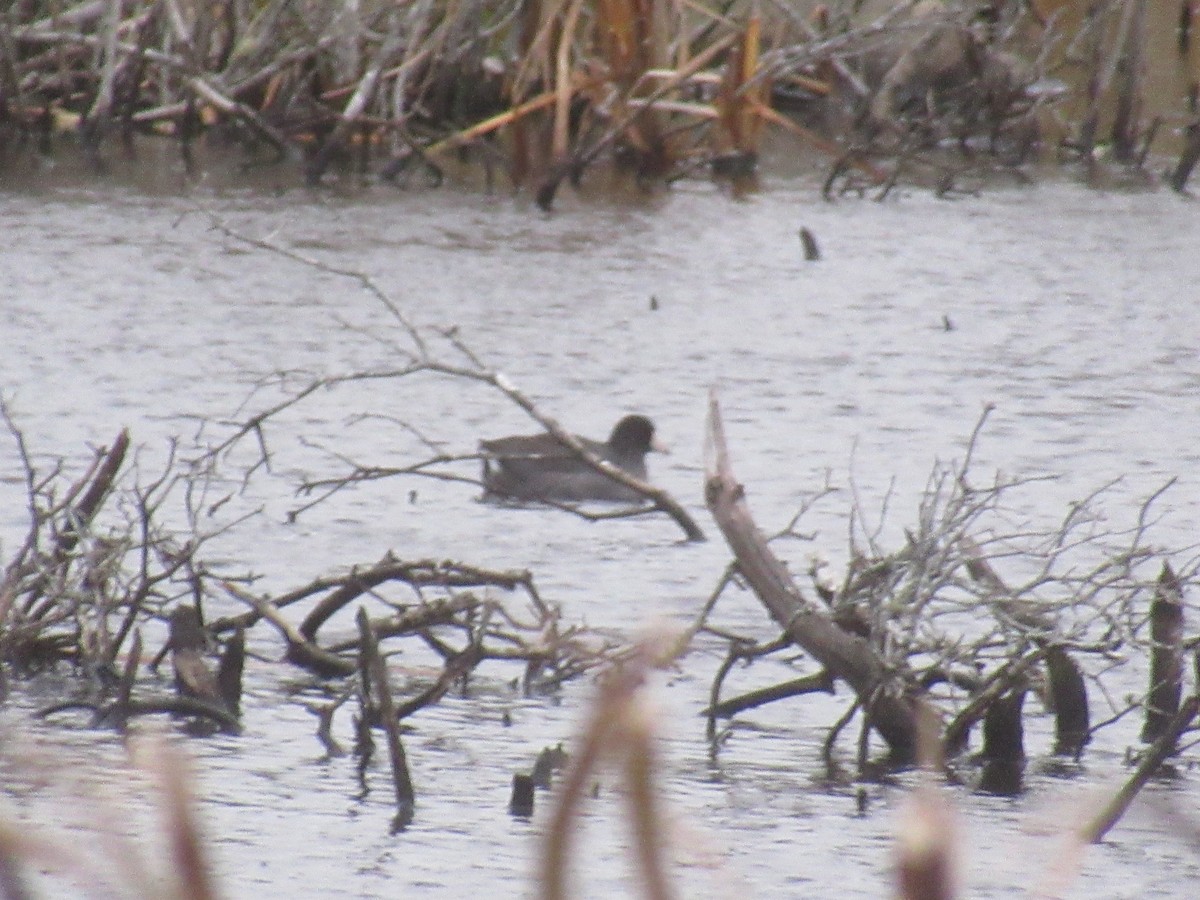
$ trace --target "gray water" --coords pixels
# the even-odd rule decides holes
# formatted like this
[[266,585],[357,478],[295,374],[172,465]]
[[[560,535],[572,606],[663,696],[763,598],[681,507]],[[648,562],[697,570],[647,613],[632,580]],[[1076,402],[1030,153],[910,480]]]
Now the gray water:
[[[712,590],[729,557],[702,504],[703,426],[709,388],[718,389],[737,473],[764,530],[778,530],[828,478],[838,490],[803,521],[813,541],[787,547],[797,572],[813,553],[844,564],[851,496],[885,520],[883,541],[903,535],[934,460],[959,459],[985,404],[995,405],[974,460],[977,473],[1056,477],[1020,494],[1020,515],[1045,527],[1098,486],[1119,478],[1102,503],[1115,526],[1133,521],[1140,500],[1174,477],[1154,539],[1168,550],[1194,544],[1200,446],[1200,221],[1193,203],[1164,192],[1095,192],[1069,183],[1003,188],[951,203],[917,192],[883,202],[821,203],[814,183],[796,179],[736,201],[707,184],[687,184],[651,198],[570,202],[549,218],[505,196],[379,189],[348,197],[288,192],[207,192],[193,198],[86,186],[0,196],[0,385],[39,464],[63,455],[78,469],[87,451],[129,425],[147,473],[162,463],[171,436],[193,437],[200,421],[228,420],[271,372],[331,374],[396,366],[403,336],[378,303],[349,280],[247,247],[210,229],[197,202],[246,234],[271,239],[330,264],[367,272],[420,327],[457,326],[466,343],[571,429],[599,437],[627,411],[650,414],[674,452],[651,460],[652,478],[688,506],[711,540],[687,545],[664,517],[594,525],[551,511],[492,508],[463,484],[393,479],[346,492],[286,525],[298,478],[342,472],[334,452],[371,466],[415,461],[424,451],[392,419],[404,419],[452,452],[471,452],[478,438],[531,430],[524,413],[487,387],[434,378],[368,382],[318,394],[268,429],[274,469],[225,515],[264,505],[264,515],[211,549],[233,570],[254,570],[260,591],[282,590],[386,553],[532,570],[545,597],[562,605],[565,617],[623,637],[688,625]],[[243,736],[181,740],[194,759],[201,813],[218,880],[227,896],[528,896],[547,799],[529,823],[506,814],[509,782],[545,746],[569,740],[587,713],[590,683],[572,683],[556,701],[519,697],[513,667],[485,665],[470,698],[452,697],[414,717],[407,745],[419,802],[411,829],[391,836],[388,775],[377,763],[362,797],[351,758],[324,759],[312,718],[290,693],[317,700],[305,676],[281,662],[278,638],[262,625],[253,632]],[[820,784],[819,744],[847,697],[793,700],[745,714],[717,757],[710,759],[699,714],[724,648],[707,637],[652,686],[665,762],[662,789],[683,897],[884,896],[891,892],[891,849],[909,785],[868,785],[868,811],[858,814],[852,789]],[[1200,799],[1194,776],[1151,786],[1105,843],[1078,855],[1064,834],[1126,777],[1120,759],[1137,734],[1132,720],[1101,733],[1075,778],[1053,777],[1034,764],[1024,797],[1002,800],[948,788],[959,819],[965,896],[1004,897],[1049,885],[1078,897],[1191,897],[1200,868],[1189,811]],[[34,685],[0,707],[3,816],[98,858],[106,821],[155,860],[154,795],[116,737],[69,719],[35,723],[29,712],[56,691]],[[575,874],[579,897],[629,896],[634,888],[619,779],[610,771],[587,809]],[[0,454],[0,547],[11,554],[26,527],[22,475],[11,441]],[[714,623],[764,640],[775,633],[758,603],[744,592],[723,599]],[[759,687],[812,668],[802,660],[767,662],[733,674],[726,692]],[[1036,756],[1049,748],[1047,720],[1035,705],[1027,745]],[[816,233],[825,258],[805,264],[796,234],[801,225]],[[95,875],[47,881],[59,891],[83,893]],[[255,391],[243,415],[283,396],[268,386]],[[349,714],[336,721],[339,739],[351,743]]]

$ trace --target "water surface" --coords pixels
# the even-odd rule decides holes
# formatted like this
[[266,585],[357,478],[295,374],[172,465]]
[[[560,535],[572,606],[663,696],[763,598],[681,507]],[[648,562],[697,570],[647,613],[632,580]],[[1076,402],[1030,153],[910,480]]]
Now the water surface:
[[[653,478],[680,498],[714,539],[686,545],[665,518],[594,525],[555,513],[484,506],[467,485],[394,479],[347,492],[287,525],[297,477],[340,472],[338,453],[365,464],[394,465],[423,452],[399,418],[451,451],[470,452],[479,438],[531,429],[522,411],[485,387],[426,376],[319,393],[268,429],[274,468],[240,504],[266,508],[250,528],[212,546],[222,563],[259,574],[259,590],[285,590],[329,570],[373,561],[386,552],[533,570],[545,597],[562,604],[566,618],[625,635],[690,623],[729,559],[701,499],[703,420],[710,386],[719,391],[738,475],[763,528],[775,531],[829,478],[838,489],[804,521],[813,542],[787,548],[797,572],[813,553],[844,562],[852,483],[867,510],[889,509],[882,539],[900,538],[935,460],[959,458],[985,405],[995,405],[975,459],[981,475],[1058,476],[1019,495],[1020,515],[1045,527],[1098,486],[1121,477],[1103,504],[1114,525],[1132,522],[1140,500],[1173,477],[1156,540],[1169,549],[1193,544],[1198,478],[1200,220],[1191,202],[1166,192],[1094,192],[1068,182],[995,190],[953,202],[913,192],[883,202],[820,202],[815,184],[797,179],[739,201],[700,183],[635,202],[572,201],[548,218],[504,196],[376,189],[356,196],[228,191],[187,197],[85,187],[0,197],[1,386],[39,463],[64,455],[75,465],[127,425],[151,473],[174,436],[193,437],[199,421],[227,419],[272,372],[331,374],[396,366],[403,337],[378,302],[347,279],[251,249],[210,229],[197,201],[242,232],[273,239],[329,264],[368,272],[420,328],[456,327],[471,348],[572,429],[599,437],[626,411],[651,414],[674,452],[651,460]],[[519,697],[509,684],[519,673],[496,663],[480,672],[472,698],[453,697],[415,717],[407,745],[419,799],[413,828],[393,837],[386,772],[377,767],[363,797],[350,759],[323,760],[313,718],[286,693],[308,682],[278,660],[282,645],[263,626],[253,632],[244,736],[186,741],[196,761],[203,819],[221,885],[229,896],[527,895],[545,801],[529,824],[507,816],[509,782],[545,746],[571,739],[592,689],[581,681],[553,702]],[[654,686],[666,763],[663,784],[683,896],[887,895],[892,837],[907,789],[869,785],[867,812],[859,814],[852,789],[819,785],[819,744],[846,696],[783,703],[745,715],[717,758],[710,759],[699,714],[724,648],[708,637]],[[30,720],[43,696],[18,692],[0,711],[0,754],[7,816],[64,834],[94,834],[93,806],[137,810],[128,827],[150,841],[154,808],[112,734]],[[1137,734],[1132,720],[1103,733],[1073,780],[1032,769],[1027,796],[1009,801],[949,790],[960,815],[967,896],[1006,897],[1061,875],[1061,834],[1126,775],[1120,759]],[[1068,896],[1190,896],[1200,861],[1171,815],[1200,801],[1194,778],[1153,786],[1106,843],[1085,853]],[[628,896],[632,883],[620,786],[610,774],[589,806],[577,869],[579,897]],[[25,526],[22,475],[12,443],[0,456],[0,540],[7,555]],[[717,608],[719,625],[765,639],[774,631],[752,596],[733,594]],[[812,669],[803,658],[736,672],[728,687],[739,691]],[[1027,747],[1040,756],[1049,746],[1049,722],[1034,703]],[[796,230],[814,231],[824,259],[805,264]],[[281,395],[262,388],[249,407]]]

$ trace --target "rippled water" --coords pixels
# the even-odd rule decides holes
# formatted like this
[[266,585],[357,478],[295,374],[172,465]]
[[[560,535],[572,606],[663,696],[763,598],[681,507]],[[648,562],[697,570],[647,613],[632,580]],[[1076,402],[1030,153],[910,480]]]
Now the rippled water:
[[[813,552],[844,559],[851,477],[868,510],[890,506],[885,536],[901,534],[934,460],[958,457],[985,404],[996,404],[977,455],[978,472],[1061,476],[1023,494],[1024,514],[1046,525],[1095,487],[1122,476],[1104,506],[1116,523],[1132,520],[1138,500],[1174,477],[1158,539],[1168,547],[1192,544],[1199,487],[1200,220],[1192,203],[1166,192],[1093,192],[1069,183],[995,190],[952,203],[919,192],[884,202],[821,203],[814,184],[795,180],[737,202],[704,184],[634,201],[571,203],[549,218],[508,199],[445,191],[337,196],[262,192],[204,194],[199,200],[235,227],[372,276],[421,326],[456,326],[472,348],[573,429],[600,436],[627,410],[651,414],[674,453],[651,459],[653,477],[686,504],[715,540],[685,545],[666,519],[592,525],[556,513],[486,507],[464,485],[385,480],[342,495],[290,526],[282,524],[296,475],[339,471],[332,450],[367,464],[394,464],[420,452],[403,430],[364,411],[417,423],[450,450],[470,452],[479,437],[530,429],[522,413],[486,388],[430,378],[364,384],[318,395],[269,431],[276,471],[254,499],[269,511],[250,534],[217,546],[226,562],[261,574],[261,590],[290,588],[330,569],[397,554],[532,569],[544,594],[574,619],[629,635],[650,627],[686,625],[705,601],[728,558],[701,500],[703,414],[710,385],[719,388],[738,473],[763,528],[780,528],[827,477],[841,489],[809,516]],[[394,366],[396,330],[378,303],[349,281],[238,244],[212,231],[186,198],[78,188],[0,197],[0,383],[37,457],[72,456],[130,426],[147,472],[163,459],[168,437],[193,434],[199,419],[229,418],[261,377],[284,369],[329,373]],[[322,760],[313,718],[284,694],[305,680],[282,664],[273,633],[257,629],[243,736],[191,741],[220,883],[229,895],[372,896],[389,893],[526,895],[545,804],[531,824],[507,816],[509,782],[544,746],[571,738],[591,688],[573,684],[557,703],[519,698],[503,665],[484,668],[472,699],[451,698],[415,717],[407,745],[419,799],[413,828],[390,837],[391,793],[381,768],[363,798],[350,759]],[[663,782],[685,896],[886,895],[892,836],[905,789],[871,785],[867,814],[858,814],[852,791],[818,785],[819,743],[846,698],[794,701],[746,715],[716,760],[709,760],[699,714],[723,650],[706,639],[655,687],[668,770]],[[1119,763],[1134,723],[1104,733],[1073,780],[1033,770],[1027,796],[1008,801],[949,791],[962,821],[967,895],[1002,897],[1057,877],[1062,831],[1126,774]],[[9,816],[88,836],[75,798],[98,790],[145,819],[154,810],[111,734],[29,721],[40,698],[19,693],[0,709],[0,768]],[[1085,853],[1072,896],[1190,896],[1200,858],[1166,813],[1195,807],[1200,794],[1190,777],[1152,787],[1106,843]],[[580,897],[627,895],[632,885],[620,794],[612,777],[589,808],[577,876]],[[0,542],[10,554],[25,523],[20,469],[10,444],[0,456]],[[752,597],[737,594],[718,607],[718,624],[766,638],[773,631]],[[733,676],[731,689],[764,685],[805,667],[771,662]],[[796,232],[803,225],[815,232],[825,258],[805,264]],[[1029,750],[1047,748],[1047,722],[1030,721]]]

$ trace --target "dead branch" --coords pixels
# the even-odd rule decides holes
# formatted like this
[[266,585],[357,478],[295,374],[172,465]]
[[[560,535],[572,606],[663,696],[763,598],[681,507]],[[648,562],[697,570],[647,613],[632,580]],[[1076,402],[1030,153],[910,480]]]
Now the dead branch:
[[386,734],[397,805],[397,811],[392,831],[402,831],[412,820],[415,803],[415,794],[400,733],[400,718],[395,707],[385,665],[379,651],[378,639],[375,635],[365,609],[360,607],[356,616],[360,639],[363,678],[373,685],[379,708],[380,718]]
[[704,711],[706,715],[719,718],[728,718],[746,710],[780,700],[812,693],[823,693],[834,694],[835,681],[827,670],[821,672],[792,679],[770,687],[748,692],[716,703]]
[[715,391],[710,397],[707,443],[710,452],[705,485],[706,502],[735,555],[740,572],[786,634],[837,678],[845,680],[853,688],[897,763],[914,759],[916,739],[914,712],[907,695],[911,687],[898,680],[864,638],[843,631],[821,610],[804,597],[753,522],[746,503],[743,488],[734,477]]
[[1159,769],[1163,762],[1175,752],[1180,737],[1200,712],[1200,696],[1192,695],[1186,699],[1179,710],[1145,754],[1134,773],[1100,813],[1080,829],[1080,839],[1086,843],[1098,843],[1120,819],[1143,787]]
[[[830,609],[827,617],[803,596],[750,520],[741,491],[730,473],[722,477],[723,437],[714,400],[710,425],[709,504],[732,547],[740,574],[788,634],[834,676],[850,681],[835,665],[836,656],[821,644],[827,631],[862,640],[894,683],[932,703],[946,704],[939,712],[949,722],[943,738],[948,754],[964,750],[970,728],[987,717],[993,705],[1032,689],[1045,699],[1056,720],[1055,753],[1077,757],[1094,734],[1130,710],[1130,703],[1108,720],[1092,726],[1087,687],[1093,683],[1115,711],[1123,705],[1104,688],[1105,673],[1126,663],[1130,649],[1153,656],[1155,644],[1184,647],[1180,634],[1146,628],[1145,604],[1152,595],[1178,594],[1147,577],[1143,569],[1160,553],[1150,544],[1150,531],[1158,518],[1155,508],[1171,481],[1142,501],[1131,526],[1111,526],[1097,505],[1111,483],[1071,505],[1057,526],[1044,531],[1014,526],[1006,495],[1038,480],[996,477],[990,485],[978,487],[969,470],[987,409],[972,434],[963,464],[935,464],[918,508],[916,525],[905,530],[899,549],[886,549],[882,522],[868,529],[858,489],[852,490],[850,558],[843,584],[835,591],[814,581]],[[1151,683],[1162,686],[1163,695],[1147,704],[1174,713],[1167,686],[1177,684],[1178,662],[1161,655],[1162,670]],[[717,677],[718,684],[742,651],[736,636],[729,636],[730,654]],[[1194,560],[1185,576],[1171,577],[1176,589],[1195,575]],[[1019,583],[1000,574],[1009,565],[1023,573]],[[817,636],[795,634],[817,621]],[[950,693],[936,698],[932,690],[944,684]]]
[[[294,394],[235,425],[234,432],[210,451],[214,455],[225,453],[251,433],[257,437],[262,448],[261,460],[264,464],[268,458],[263,436],[263,426],[269,419],[298,404],[318,390],[350,382],[374,379],[399,379],[422,373],[430,373],[488,385],[502,394],[536,421],[561,444],[598,472],[636,492],[650,502],[652,509],[663,511],[673,519],[689,540],[704,540],[703,532],[683,507],[667,492],[635,477],[592,452],[552,417],[543,412],[513,381],[501,372],[487,368],[454,328],[445,330],[439,335],[468,362],[464,365],[434,358],[428,342],[394,302],[365,273],[331,266],[271,242],[243,235],[205,210],[201,210],[216,230],[231,238],[325,272],[353,279],[383,305],[411,343],[411,347],[397,347],[397,352],[410,362],[405,367],[387,372],[362,372],[314,379]],[[306,482],[302,489],[311,489],[318,486],[328,488],[325,499],[344,486],[376,477],[379,472],[356,467],[354,471],[340,479]],[[467,480],[430,469],[444,460],[440,453],[437,459],[398,469],[400,473],[449,480]],[[596,519],[646,513],[641,509],[618,513],[592,514],[565,504],[560,507]],[[476,458],[459,455],[448,459]]]
[[320,677],[343,677],[353,674],[357,668],[356,663],[337,654],[324,650],[303,636],[298,629],[281,614],[275,604],[266,598],[253,595],[231,582],[222,581],[221,585],[229,594],[252,607],[259,618],[265,619],[276,627],[287,643],[286,659],[313,672]]
[[318,603],[301,624],[299,632],[306,640],[313,641],[321,625],[337,612],[366,592],[385,583],[394,581],[404,583],[417,590],[423,587],[437,587],[445,590],[491,586],[509,590],[530,584],[530,575],[527,571],[491,572],[474,567],[460,565],[450,561],[438,562],[428,560],[402,564],[389,556],[380,563],[361,572],[353,572],[344,579],[341,585]]

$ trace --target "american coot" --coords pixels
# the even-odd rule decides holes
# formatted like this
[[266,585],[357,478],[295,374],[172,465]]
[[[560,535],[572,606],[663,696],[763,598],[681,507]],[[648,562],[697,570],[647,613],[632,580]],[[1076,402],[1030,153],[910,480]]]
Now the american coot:
[[[507,437],[480,442],[483,453],[483,480],[487,495],[532,500],[629,502],[641,499],[638,493],[595,470],[549,434]],[[650,420],[641,415],[630,415],[619,420],[605,443],[579,438],[585,447],[637,479],[647,479],[645,457],[648,452],[663,449],[654,440],[654,426]]]

